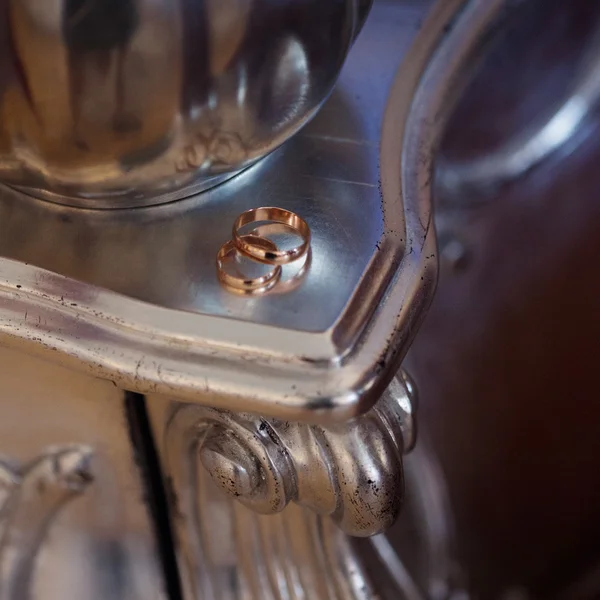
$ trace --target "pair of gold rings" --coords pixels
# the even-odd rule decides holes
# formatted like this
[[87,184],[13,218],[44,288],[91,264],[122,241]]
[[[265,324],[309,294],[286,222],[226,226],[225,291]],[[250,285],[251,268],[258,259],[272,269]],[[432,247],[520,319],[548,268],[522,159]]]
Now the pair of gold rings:
[[[261,292],[270,289],[280,280],[282,273],[282,266],[298,260],[307,254],[310,247],[311,233],[308,224],[295,213],[278,207],[260,207],[246,211],[237,217],[234,223],[232,233],[232,239],[225,243],[218,252],[216,261],[219,280],[228,287],[240,292]],[[275,243],[262,235],[265,226],[259,227],[248,233],[242,233],[243,228],[250,224],[264,222],[277,225],[275,232],[287,231],[298,235],[303,240],[300,244],[288,250],[279,249]],[[257,277],[246,277],[242,275],[232,275],[225,270],[225,263],[239,254],[262,264],[272,265],[274,268],[265,274]]]

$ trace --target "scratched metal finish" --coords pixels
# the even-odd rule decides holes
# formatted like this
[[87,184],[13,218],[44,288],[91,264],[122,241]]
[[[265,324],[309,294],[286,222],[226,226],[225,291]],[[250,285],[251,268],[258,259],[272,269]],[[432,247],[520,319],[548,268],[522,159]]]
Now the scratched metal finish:
[[[261,163],[221,187],[181,202],[162,207],[105,213],[61,208],[8,193],[0,194],[0,254],[160,306],[314,332],[327,330],[340,318],[375,254],[384,229],[378,174],[380,128],[387,94],[397,66],[413,38],[425,9],[415,4],[379,2],[374,10],[350,55],[335,92],[314,121],[302,133]],[[302,284],[290,293],[269,295],[256,300],[235,296],[219,288],[213,261],[220,245],[229,239],[233,221],[242,210],[261,205],[277,205],[297,212],[308,220],[313,234],[312,266]],[[402,234],[389,249],[389,262],[402,251]]]
[[[401,363],[433,293],[437,272],[437,252],[431,216],[430,160],[423,160],[436,131],[423,130],[421,116],[413,117],[410,102],[430,53],[429,40],[406,75],[400,74],[391,108],[387,97],[391,84],[428,8],[428,3],[378,1],[351,53],[334,93],[310,127],[258,164],[223,185],[189,199],[156,207],[108,211],[72,209],[44,202],[8,188],[0,189],[0,335],[10,344],[43,353],[65,365],[114,381],[119,386],[142,393],[158,393],[216,407],[299,420],[344,420],[368,410],[380,397]],[[224,290],[218,282],[214,260],[220,246],[230,238],[233,221],[245,209],[271,203],[304,216],[312,230],[312,263],[297,286],[256,297],[241,297]],[[410,131],[408,147],[403,146],[404,131]]]

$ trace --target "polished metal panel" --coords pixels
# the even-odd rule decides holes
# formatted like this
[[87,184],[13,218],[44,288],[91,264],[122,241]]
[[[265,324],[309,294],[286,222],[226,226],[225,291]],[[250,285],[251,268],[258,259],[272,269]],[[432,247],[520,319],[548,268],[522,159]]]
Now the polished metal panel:
[[0,5],[0,180],[22,187],[31,193],[65,203],[104,208],[163,202],[207,188],[270,152],[304,125],[312,116],[331,91],[354,36],[371,3],[357,0],[141,0],[4,0]]
[[[380,396],[398,368],[432,294],[436,279],[437,261],[428,194],[396,187],[400,174],[407,181],[429,176],[413,151],[400,167],[403,147],[384,148],[382,156],[382,189],[379,185],[379,141],[384,106],[395,69],[416,32],[427,5],[378,2],[352,50],[334,94],[310,125],[269,157],[223,185],[183,201],[159,207],[119,211],[84,211],[41,202],[4,187],[0,195],[0,253],[7,258],[0,261],[1,328],[12,342],[45,352],[56,360],[112,380],[126,388],[143,392],[154,391],[214,406],[292,419],[344,419],[368,410]],[[233,221],[242,210],[270,203],[296,212],[308,222],[312,232],[312,262],[300,285],[291,291],[250,298],[236,297],[220,287],[213,262],[220,246],[230,237]],[[405,102],[389,115],[384,130],[399,140],[414,127]],[[402,94],[406,101],[411,97],[417,76]],[[23,321],[25,313],[36,316]]]
[[4,600],[61,600],[65,598],[92,600],[167,600],[151,516],[145,503],[146,492],[136,462],[124,409],[122,392],[109,383],[74,373],[20,353],[0,349],[0,378],[2,382],[2,417],[0,421],[0,597]]

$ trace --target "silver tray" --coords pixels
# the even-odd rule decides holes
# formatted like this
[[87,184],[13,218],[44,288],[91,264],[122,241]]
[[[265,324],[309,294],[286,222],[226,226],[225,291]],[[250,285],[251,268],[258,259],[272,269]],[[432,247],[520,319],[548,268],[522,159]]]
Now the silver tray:
[[[419,3],[378,3],[350,56],[333,95],[313,122],[289,143],[224,185],[179,202],[151,208],[104,211],[74,209],[43,202],[4,187],[0,194],[0,341],[114,382],[117,386],[143,393],[157,393],[222,408],[250,411],[288,419],[343,420],[368,410],[380,396],[400,364],[432,294],[436,279],[437,262],[430,210],[430,158],[424,159],[415,139],[422,138],[420,117],[407,109],[425,63],[412,62],[402,82],[401,101],[391,104],[384,120],[386,98],[398,64],[413,38],[426,7]],[[232,222],[240,212],[259,205],[276,205],[300,213],[312,228],[312,264],[301,284],[291,291],[248,298],[233,295],[218,285],[214,260],[220,245],[229,239]]]

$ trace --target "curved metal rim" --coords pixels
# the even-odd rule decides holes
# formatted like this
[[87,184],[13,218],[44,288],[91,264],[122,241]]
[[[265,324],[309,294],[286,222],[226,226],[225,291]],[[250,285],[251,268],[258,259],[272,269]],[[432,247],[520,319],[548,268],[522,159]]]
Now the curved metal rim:
[[[404,234],[404,255],[399,265],[390,266],[392,278],[386,289],[386,300],[351,352],[339,365],[321,359],[326,336],[293,332],[294,347],[303,344],[314,351],[312,358],[294,359],[289,356],[290,334],[281,330],[265,339],[264,326],[241,322],[233,333],[224,329],[220,318],[180,312],[137,301],[10,260],[0,260],[0,333],[5,344],[26,347],[28,351],[56,357],[57,361],[114,381],[117,385],[144,393],[158,393],[222,408],[255,412],[280,418],[321,422],[343,421],[367,410],[375,403],[396,372],[431,299],[437,278],[437,255],[431,214],[433,161],[437,143],[448,113],[447,99],[452,96],[461,68],[509,0],[450,0],[437,3],[396,76],[385,112],[381,145],[381,170],[385,231],[384,244],[395,245]],[[50,290],[62,289],[89,298],[87,305],[75,305]],[[258,349],[252,345],[259,328],[265,346]],[[404,214],[398,214],[399,201],[404,207]]]
[[130,192],[112,195],[105,195],[98,197],[76,197],[36,188],[16,185],[12,187],[20,192],[38,199],[60,205],[75,208],[98,210],[113,210],[150,207],[166,204],[187,198],[196,194],[204,192],[224,183],[253,165],[255,161],[246,167],[230,172],[203,178],[199,178],[181,188],[162,194],[154,194],[146,195],[142,194],[138,197],[132,196]]

